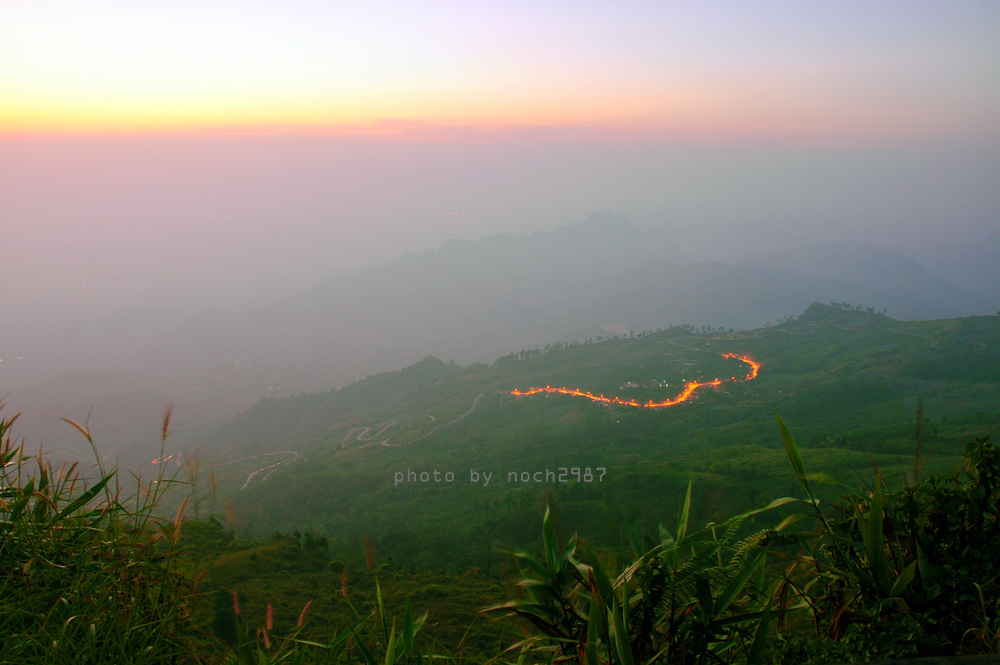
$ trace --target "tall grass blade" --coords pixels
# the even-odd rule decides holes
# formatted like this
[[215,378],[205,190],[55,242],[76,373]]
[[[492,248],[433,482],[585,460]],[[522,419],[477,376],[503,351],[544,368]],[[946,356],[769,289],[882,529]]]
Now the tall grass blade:
[[52,521],[57,522],[74,513],[79,509],[90,503],[105,487],[109,482],[114,474],[111,474],[104,477],[79,497],[62,508],[57,514],[53,516]]

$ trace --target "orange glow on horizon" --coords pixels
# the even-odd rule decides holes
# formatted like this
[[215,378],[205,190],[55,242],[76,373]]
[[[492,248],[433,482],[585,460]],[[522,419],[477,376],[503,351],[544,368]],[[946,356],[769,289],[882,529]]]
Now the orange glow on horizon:
[[[597,101],[587,85],[557,92],[539,81],[530,86],[499,91],[478,80],[475,84],[443,84],[402,93],[387,84],[366,83],[344,88],[318,86],[312,89],[250,86],[231,90],[205,83],[159,88],[146,81],[139,87],[66,88],[38,89],[15,80],[7,83],[0,75],[0,83],[6,83],[5,103],[0,110],[0,135],[16,136],[103,135],[146,133],[226,133],[383,134],[415,129],[470,128],[479,131],[543,128],[638,134],[685,132],[704,123],[703,94],[673,89],[667,100],[646,98],[646,89],[624,89]],[[721,129],[712,122],[712,132]]]
[[797,119],[769,108],[737,117],[717,109],[713,99],[705,99],[686,91],[675,91],[670,100],[620,100],[602,105],[585,96],[569,95],[565,98],[512,99],[500,107],[470,100],[468,96],[449,91],[436,98],[428,96],[403,100],[377,95],[370,99],[360,95],[335,101],[324,99],[280,99],[250,96],[237,99],[148,99],[76,100],[69,106],[60,100],[10,99],[0,114],[0,138],[106,137],[144,135],[289,135],[368,136],[387,139],[460,141],[492,139],[524,132],[543,139],[562,138],[605,141],[693,141],[701,143],[731,143],[757,139],[803,141],[860,140],[864,142],[907,131],[895,125],[890,133],[885,125],[820,113]]
[[[599,403],[616,404],[626,406],[648,408],[664,408],[676,405],[689,400],[698,389],[709,386],[719,387],[726,381],[737,381],[736,376],[725,380],[717,378],[711,381],[703,382],[687,382],[682,392],[674,398],[659,402],[650,401],[645,403],[641,403],[635,400],[626,400],[616,397],[608,397],[582,391],[578,389],[556,388],[549,386],[542,388],[532,388],[526,391],[514,390],[509,393],[515,397],[528,396],[545,393],[563,394],[586,398]],[[737,359],[749,365],[750,370],[742,381],[749,381],[754,379],[758,376],[761,364],[745,354],[725,353],[721,357]]]

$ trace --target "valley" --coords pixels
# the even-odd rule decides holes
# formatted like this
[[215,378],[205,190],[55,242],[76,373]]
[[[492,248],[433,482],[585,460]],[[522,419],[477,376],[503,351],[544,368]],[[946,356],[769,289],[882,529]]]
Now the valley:
[[[951,468],[969,437],[987,435],[999,421],[1000,378],[990,369],[1000,365],[1000,325],[996,316],[909,323],[850,306],[813,305],[801,315],[774,326],[736,332],[679,327],[591,343],[567,343],[509,354],[490,365],[459,366],[430,357],[403,370],[379,374],[337,390],[264,401],[198,440],[168,441],[216,475],[215,491],[199,485],[196,499],[231,505],[235,532],[244,537],[296,530],[326,537],[337,559],[360,563],[364,553],[358,544],[367,537],[377,544],[378,557],[421,567],[441,565],[456,571],[482,562],[491,550],[531,546],[543,506],[549,504],[571,527],[608,546],[620,542],[622,525],[630,522],[648,529],[672,517],[688,480],[694,477],[698,519],[748,508],[778,493],[794,492],[795,480],[785,461],[775,422],[776,412],[793,428],[808,455],[832,477],[863,477],[874,469],[900,481],[913,471],[915,442],[919,438],[924,472],[933,474]],[[551,482],[550,472],[604,468],[600,482]],[[454,482],[396,482],[407,471],[453,473]],[[229,460],[254,458],[277,451],[296,451],[296,464],[287,453],[238,472]],[[583,390],[523,390],[517,386],[587,386]],[[469,482],[473,472],[493,482]]]

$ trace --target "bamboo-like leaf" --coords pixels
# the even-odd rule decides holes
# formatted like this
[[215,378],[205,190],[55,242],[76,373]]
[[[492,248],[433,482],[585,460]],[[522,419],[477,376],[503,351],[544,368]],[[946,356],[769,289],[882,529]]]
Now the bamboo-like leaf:
[[923,549],[919,543],[917,543],[917,557],[916,561],[921,577],[922,583],[925,588],[934,584],[937,572],[935,567],[930,564]]
[[376,577],[376,586],[377,604],[378,612],[383,631],[383,637],[388,639],[388,623],[387,623],[380,583]]
[[625,527],[630,547],[634,557],[641,557],[645,550],[639,528],[633,523],[629,523]]
[[752,516],[780,507],[793,503],[804,503],[808,505],[808,503],[799,498],[789,497],[780,497],[782,498],[775,499],[764,505],[740,514],[741,517],[747,517]]
[[550,509],[547,505],[543,523],[543,545],[545,557],[550,571],[554,576],[558,570],[558,548],[554,528],[551,521],[551,514]]
[[591,557],[594,564],[590,568],[592,572],[595,584],[603,602],[607,604],[613,592],[613,586],[610,579],[600,562],[598,558],[595,556]]
[[678,546],[683,542],[687,529],[691,503],[691,494],[693,482],[693,478],[690,479],[677,529],[676,544]]
[[717,617],[725,612],[733,601],[738,597],[747,583],[759,567],[763,565],[766,551],[761,551],[753,560],[747,563],[729,583],[716,600],[714,604],[713,616]]
[[786,453],[791,463],[796,475],[804,487],[809,498],[815,503],[814,497],[809,480],[805,472],[801,456],[798,448],[796,442],[779,416],[776,416],[779,426]]
[[776,531],[782,531],[805,519],[815,519],[815,514],[795,513],[784,518],[775,528]]
[[891,587],[888,562],[883,549],[884,536],[883,531],[884,516],[881,478],[877,477],[869,508],[869,513],[862,535],[868,560],[871,567],[875,585],[883,594],[888,593]]
[[806,474],[808,480],[838,487],[849,495],[857,495],[857,489],[849,486],[837,480],[828,474],[821,472],[812,473]]
[[[633,665],[633,661],[630,643],[627,633],[627,609],[625,606],[619,607],[617,602],[613,600],[611,610],[614,633],[612,644],[618,662],[622,665]],[[625,602],[628,602],[626,597]]]
[[[606,607],[601,603],[599,604],[592,599],[590,604],[587,634],[586,641],[586,661],[585,665],[597,665],[597,648],[599,634],[606,639]],[[602,623],[605,628],[602,632],[599,627]],[[603,614],[604,621],[601,620]]]
[[363,659],[367,665],[378,665],[371,652],[361,639],[356,639],[355,642],[360,653]]
[[[345,643],[349,638],[354,637],[356,638],[358,630],[367,622],[368,617],[361,617],[354,625],[347,629],[331,643],[327,647],[331,649]],[[356,639],[359,647],[361,646],[360,641]]]
[[762,616],[763,612],[751,612],[714,620],[712,625],[718,627],[724,627],[752,622],[759,621]]
[[395,661],[396,639],[396,628],[395,619],[393,619],[391,631],[386,644],[386,651],[384,665],[392,665]]
[[707,576],[703,571],[703,567],[699,565],[699,572],[695,574],[694,583],[694,594],[704,614],[709,617],[716,617],[715,606],[715,602],[712,597],[710,581]]
[[896,579],[890,591],[890,597],[900,597],[913,579],[916,573],[917,561],[914,561],[902,571]]
[[551,575],[550,569],[533,557],[524,553],[519,553],[515,555],[516,557],[516,562],[523,578],[525,572],[524,568],[528,568],[532,570],[541,577],[548,579]]
[[414,633],[414,625],[411,607],[409,599],[407,599],[405,610],[402,634],[404,651],[407,656],[411,655],[413,647]]
[[758,665],[763,662],[766,649],[767,636],[769,629],[771,610],[771,603],[774,595],[769,595],[765,604],[763,612],[754,633],[754,637],[750,647],[747,659],[748,665]]
[[607,642],[608,638],[607,609],[615,591],[598,563],[593,570],[597,573],[591,572],[591,594],[588,627],[589,633],[595,639],[599,636]]

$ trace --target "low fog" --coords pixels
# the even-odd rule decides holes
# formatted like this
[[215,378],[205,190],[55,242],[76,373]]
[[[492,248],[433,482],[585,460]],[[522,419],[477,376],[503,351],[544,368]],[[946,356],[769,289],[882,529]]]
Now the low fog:
[[[511,264],[534,252],[554,265],[564,260],[583,275],[611,275],[630,262],[649,261],[646,274],[677,284],[673,269],[698,263],[707,275],[723,275],[732,266],[759,271],[737,279],[778,290],[776,271],[792,269],[815,275],[814,296],[800,282],[782,308],[813,299],[881,298],[887,302],[861,302],[902,318],[990,314],[1000,310],[1000,187],[1000,144],[951,138],[815,145],[792,141],[580,142],[563,136],[459,137],[447,141],[407,142],[365,137],[283,136],[209,136],[4,140],[0,165],[0,213],[5,251],[0,266],[0,389],[11,410],[22,410],[33,441],[67,447],[57,416],[92,420],[116,452],[137,439],[134,421],[146,420],[151,434],[166,403],[180,403],[176,421],[183,427],[222,418],[268,394],[327,388],[437,352],[460,362],[490,361],[504,352],[579,335],[602,325],[639,329],[684,322],[738,327],[801,311],[748,312],[674,307],[683,294],[640,316],[636,310],[541,312],[520,331],[482,339],[451,339],[435,325],[448,318],[449,280],[435,282],[436,304],[407,313],[413,348],[373,327],[401,325],[384,311],[398,285],[384,268],[407,256],[419,270],[467,255]],[[255,379],[222,377],[204,344],[222,348],[232,339],[234,358],[239,355],[241,328],[262,312],[279,312],[311,290],[326,289],[323,301],[350,314],[335,324],[374,341],[366,351],[348,330],[334,334],[322,373],[304,376],[293,363],[256,364]],[[559,277],[542,272],[509,291],[497,291],[491,275],[517,275],[516,266],[471,265],[457,278],[468,288],[482,267],[483,297],[554,308],[542,295]],[[590,220],[607,220],[598,237],[581,239],[576,264],[557,250],[560,236],[533,236]],[[865,263],[873,291],[862,290],[833,264],[863,255],[897,270],[884,275]],[[455,245],[451,240],[477,241],[498,234],[523,237],[514,245]],[[631,291],[600,293],[595,281],[594,302],[622,303]],[[485,306],[466,290],[453,296],[464,307]],[[926,302],[891,280],[919,282]],[[846,245],[816,245],[825,242],[869,243],[875,251]],[[363,295],[374,309],[350,300],[349,290]],[[322,328],[301,333],[313,341],[326,334]],[[727,269],[704,269],[705,262],[721,262]],[[397,278],[413,283],[403,263]],[[269,348],[265,338],[245,348]],[[283,339],[299,333],[274,329]],[[409,303],[427,295],[413,290]]]

